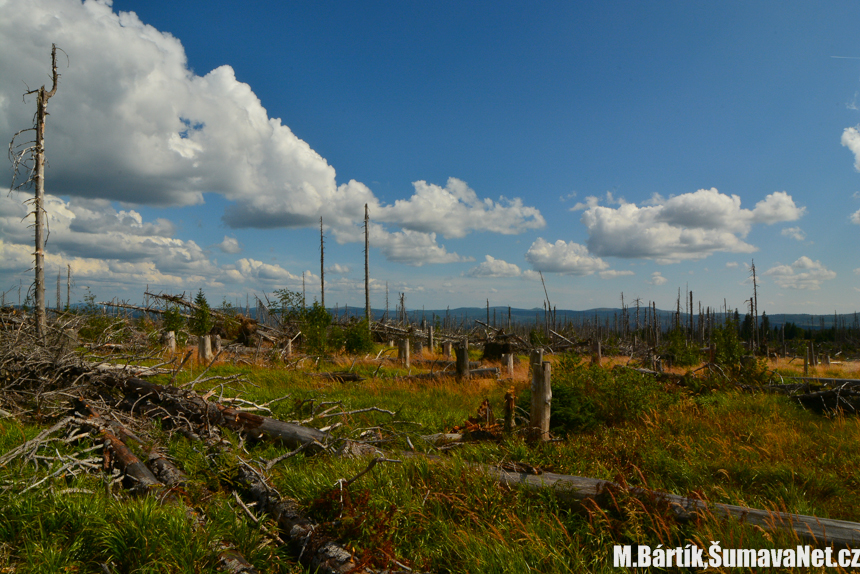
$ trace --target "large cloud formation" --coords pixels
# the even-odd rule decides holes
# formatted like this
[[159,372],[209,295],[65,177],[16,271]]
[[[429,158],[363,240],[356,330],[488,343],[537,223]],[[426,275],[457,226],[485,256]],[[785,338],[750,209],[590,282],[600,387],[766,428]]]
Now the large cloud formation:
[[813,261],[809,257],[803,256],[790,265],[778,265],[766,270],[765,275],[770,277],[782,288],[805,290],[818,290],[824,281],[831,280],[836,277],[836,273],[828,269],[819,260]]
[[639,206],[621,201],[617,208],[598,205],[595,199],[576,207],[586,207],[581,218],[589,233],[587,245],[589,251],[598,256],[654,259],[660,262],[673,262],[692,259],[700,259],[719,251],[744,253],[756,251],[755,247],[743,241],[754,224],[769,224],[796,220],[804,214],[805,208],[796,205],[790,195],[784,192],[775,192],[758,202],[752,210],[741,208],[741,199],[736,195],[725,195],[712,188],[667,198],[655,195],[648,205]]
[[534,270],[575,275],[590,275],[598,271],[606,270],[609,266],[606,262],[599,258],[591,256],[585,246],[572,242],[566,242],[558,239],[555,243],[550,243],[539,237],[530,247],[525,256],[526,260],[533,266]]
[[[374,223],[370,240],[389,260],[414,265],[471,260],[440,246],[436,237],[457,238],[473,232],[512,234],[546,225],[539,211],[517,199],[482,199],[466,183],[451,177],[444,187],[417,180],[411,195],[386,206],[366,185],[356,181],[337,184],[335,169],[277,118],[271,118],[249,85],[238,81],[231,66],[223,65],[201,76],[191,72],[180,40],[143,23],[134,13],[114,12],[110,0],[33,0],[24,6],[11,0],[0,1],[0,134],[9,136],[32,123],[33,99],[21,104],[22,91],[46,83],[52,41],[69,57],[59,55],[60,82],[58,94],[50,101],[47,151],[50,162],[48,189],[61,212],[50,243],[68,256],[131,262],[147,260],[154,263],[154,272],[225,278],[214,262],[193,242],[174,239],[174,225],[166,220],[144,222],[133,206],[186,206],[204,203],[206,194],[218,194],[230,201],[222,220],[231,228],[279,228],[317,225],[321,217],[338,242],[361,241],[365,203],[369,205]],[[30,242],[10,224],[2,228],[5,252]],[[238,240],[226,238],[218,249],[228,255],[240,251]],[[273,276],[260,266],[247,270],[257,276]],[[122,202],[125,208],[111,211],[111,202]],[[6,201],[4,209],[18,211]]]

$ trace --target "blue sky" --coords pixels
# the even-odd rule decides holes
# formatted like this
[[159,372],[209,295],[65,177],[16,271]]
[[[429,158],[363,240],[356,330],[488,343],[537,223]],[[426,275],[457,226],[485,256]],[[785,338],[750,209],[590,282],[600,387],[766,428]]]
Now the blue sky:
[[[340,2],[199,2],[36,0],[31,14],[0,0],[0,134],[7,139],[29,123],[34,102],[21,103],[22,86],[44,82],[52,40],[67,52],[58,93],[49,105],[47,189],[53,196],[54,233],[47,246],[49,266],[72,265],[78,299],[88,287],[99,296],[141,300],[143,287],[172,292],[205,290],[212,300],[239,299],[285,287],[299,290],[304,272],[310,298],[319,294],[319,216],[326,225],[326,304],[363,304],[362,208],[370,202],[372,305],[378,307],[405,291],[409,308],[497,305],[539,307],[544,297],[537,271],[543,272],[553,304],[574,310],[619,305],[621,293],[673,308],[678,289],[691,289],[703,305],[740,307],[751,294],[748,266],[754,259],[759,280],[759,307],[770,313],[854,311],[860,267],[853,248],[860,228],[860,133],[860,49],[856,29],[860,5],[847,2],[600,3]],[[0,287],[16,300],[18,283],[28,281],[29,235],[19,194],[4,195],[0,209]]]

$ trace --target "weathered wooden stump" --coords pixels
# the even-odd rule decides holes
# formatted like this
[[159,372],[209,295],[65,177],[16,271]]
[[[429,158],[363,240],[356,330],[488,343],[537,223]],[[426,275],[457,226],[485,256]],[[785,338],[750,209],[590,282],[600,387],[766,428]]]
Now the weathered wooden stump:
[[204,335],[199,337],[198,342],[198,360],[201,362],[207,363],[212,360],[213,356],[211,344],[211,340],[209,335]]
[[166,333],[165,342],[167,349],[170,353],[176,353],[176,337],[174,331],[170,331]]
[[531,387],[530,437],[534,440],[549,440],[549,434],[551,391],[551,363],[543,361],[543,349],[537,349],[531,353],[530,359],[532,380]]
[[468,348],[468,339],[464,338],[460,344],[455,348],[456,358],[456,375],[458,380],[465,380],[470,378],[470,370]]
[[513,377],[514,371],[514,353],[507,353],[502,355],[502,364],[506,366],[507,375],[510,377]]
[[411,367],[410,354],[410,342],[408,338],[403,338],[398,341],[398,358],[402,365],[407,369]]

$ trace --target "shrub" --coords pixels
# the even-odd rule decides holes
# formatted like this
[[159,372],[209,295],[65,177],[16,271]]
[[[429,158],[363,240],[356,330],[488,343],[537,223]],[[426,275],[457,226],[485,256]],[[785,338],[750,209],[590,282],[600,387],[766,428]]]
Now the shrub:
[[368,323],[366,319],[362,319],[361,321],[349,324],[346,329],[344,334],[345,338],[344,344],[346,353],[351,354],[358,354],[367,353],[373,350],[374,346],[373,341]]
[[331,324],[332,320],[330,313],[318,302],[314,301],[313,305],[305,311],[304,315],[305,325],[303,331],[305,344],[309,353],[314,354],[324,354],[328,348],[327,341],[328,329]]
[[162,316],[162,330],[166,333],[174,330],[177,344],[184,345],[188,339],[184,330],[185,324],[185,319],[176,305],[169,305]]
[[[556,433],[587,431],[603,425],[615,426],[636,419],[642,414],[676,399],[671,394],[665,393],[662,385],[650,377],[628,370],[609,370],[595,366],[585,366],[578,355],[565,353],[555,365],[552,384],[551,430]],[[530,389],[520,395],[520,403],[527,411],[530,401]]]
[[684,333],[681,329],[674,329],[668,334],[667,343],[665,350],[666,353],[672,356],[674,365],[685,367],[697,365],[701,362],[701,353],[699,349],[693,345],[689,344]]
[[209,334],[214,325],[214,321],[210,309],[210,307],[201,288],[195,298],[194,303],[196,307],[189,322],[189,329],[193,335],[201,336]]

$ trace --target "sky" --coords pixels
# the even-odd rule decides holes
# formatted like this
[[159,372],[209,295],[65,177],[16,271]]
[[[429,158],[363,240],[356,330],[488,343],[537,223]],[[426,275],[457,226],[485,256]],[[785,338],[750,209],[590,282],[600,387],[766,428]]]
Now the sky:
[[[48,106],[46,187],[48,301],[55,301],[53,279],[71,267],[74,303],[89,295],[140,302],[145,291],[192,294],[203,288],[210,303],[239,302],[284,288],[320,297],[320,217],[325,239],[325,305],[364,306],[364,209],[369,206],[371,306],[392,308],[403,292],[409,309],[481,306],[541,307],[546,295],[558,309],[614,308],[637,299],[673,309],[680,288],[705,306],[739,308],[752,296],[751,265],[755,264],[759,309],[771,314],[854,312],[860,292],[860,264],[855,248],[860,230],[860,8],[857,2],[453,2],[317,2],[100,0],[0,0],[0,140],[32,125],[36,99],[23,93],[49,82],[51,42],[58,44],[60,82]],[[0,193],[0,289],[9,303],[32,283],[32,232],[27,190]]]

